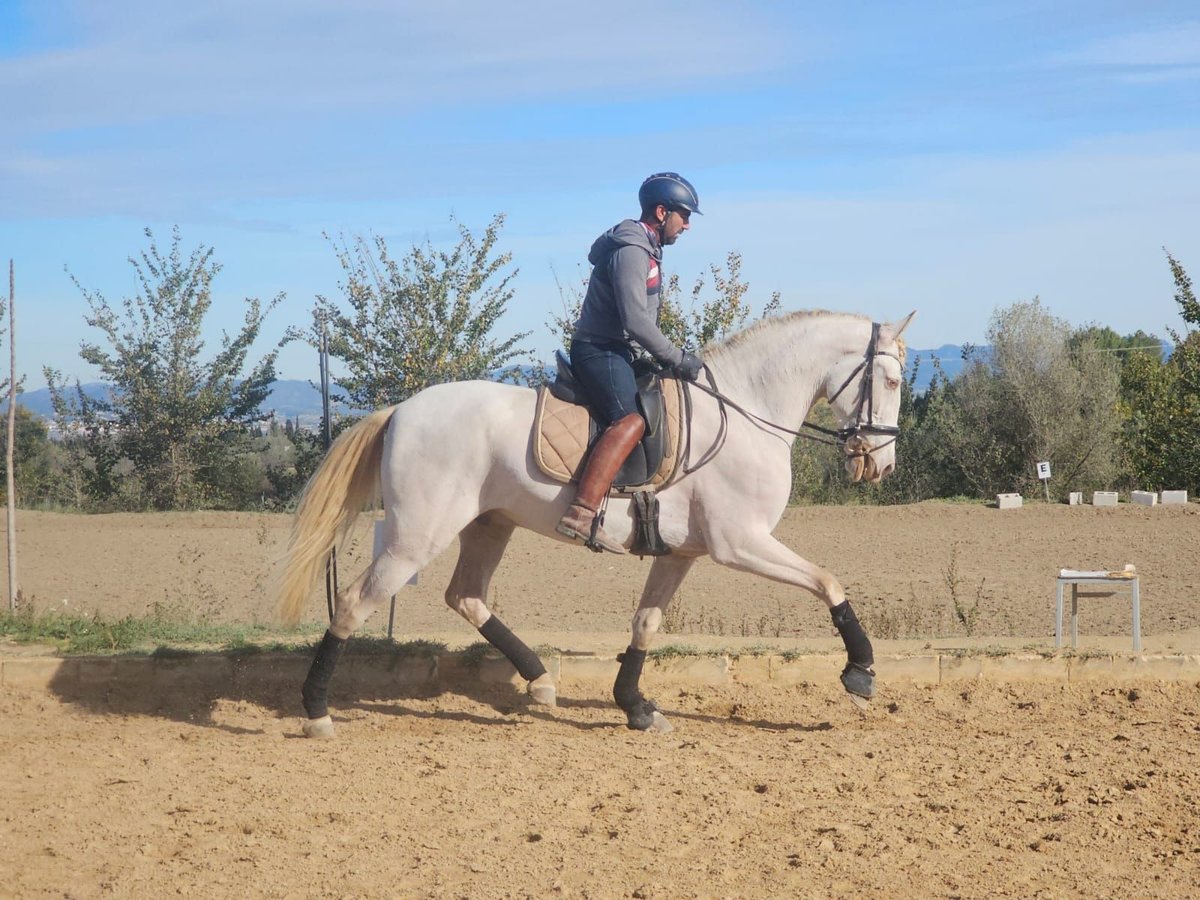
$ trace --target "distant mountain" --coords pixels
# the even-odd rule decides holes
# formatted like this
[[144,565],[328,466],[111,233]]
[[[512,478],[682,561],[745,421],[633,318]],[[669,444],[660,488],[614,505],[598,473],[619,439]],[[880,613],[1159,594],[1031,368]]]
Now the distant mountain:
[[934,349],[909,349],[906,370],[909,375],[916,369],[917,374],[913,386],[914,393],[921,394],[928,390],[933,378],[939,367],[946,377],[953,379],[964,369],[963,345],[946,344]]
[[[51,420],[54,414],[49,388],[42,388],[37,390],[29,391],[19,394],[17,402],[18,407],[24,407],[31,412]],[[90,399],[101,399],[107,397],[109,388],[107,384],[100,382],[91,382],[80,385],[84,392]],[[0,410],[7,410],[7,399],[0,401]],[[68,388],[68,395],[74,397],[74,384]]]
[[[292,419],[299,417],[302,423],[320,419],[322,411],[320,390],[304,380],[280,380],[275,382],[264,406],[264,411],[274,411],[277,417]],[[49,388],[43,388],[20,394],[18,404],[45,418],[53,418],[53,408]],[[89,398],[100,399],[107,397],[109,386],[102,382],[91,382],[80,385]],[[0,409],[7,409],[7,403],[0,403]],[[73,396],[74,386],[69,389]]]
[[[277,418],[298,419],[302,425],[310,426],[319,423],[322,411],[320,389],[305,380],[278,380],[273,385],[263,411],[274,411]],[[935,371],[933,360],[937,358],[943,372],[952,378],[963,369],[962,346],[947,344],[932,350],[910,349],[908,366],[919,365],[918,373],[914,388],[918,394],[927,390]],[[34,413],[48,419],[53,419],[53,409],[48,387],[21,393],[18,403]],[[107,397],[108,385],[102,382],[90,382],[82,385],[84,392],[91,398]],[[523,367],[526,375],[533,373],[532,367]],[[0,402],[0,411],[6,408],[6,402]],[[336,411],[344,412],[346,408],[335,406]]]

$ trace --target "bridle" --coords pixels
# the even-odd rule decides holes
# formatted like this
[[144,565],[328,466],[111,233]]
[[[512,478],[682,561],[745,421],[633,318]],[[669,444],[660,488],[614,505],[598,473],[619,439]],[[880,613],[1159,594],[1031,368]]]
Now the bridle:
[[[895,442],[899,434],[899,427],[879,424],[874,421],[873,395],[874,363],[877,356],[889,356],[903,365],[898,354],[880,351],[878,345],[879,323],[872,323],[871,337],[864,357],[851,372],[839,388],[827,399],[830,404],[840,396],[859,372],[864,372],[859,384],[859,391],[854,410],[854,425],[834,431],[806,423],[801,427],[809,427],[835,436],[839,445],[844,445],[854,438],[864,435],[891,435],[891,440],[871,448],[870,452],[881,449]],[[862,418],[864,406],[866,407],[866,419]]]
[[[718,388],[711,370],[707,364],[702,367],[709,384],[682,381],[688,425],[687,446],[683,459],[689,456],[691,440],[690,424],[691,416],[691,399],[688,389],[694,387],[717,399],[721,417],[721,427],[717,440],[696,465],[684,467],[684,474],[690,474],[709,462],[719,451],[725,440],[728,418],[725,406],[731,408],[752,421],[783,433],[821,443],[844,448],[866,435],[888,435],[891,439],[876,446],[869,446],[866,441],[858,441],[857,455],[868,456],[895,443],[900,432],[899,427],[874,422],[873,386],[874,382],[874,363],[878,356],[888,356],[903,364],[898,354],[878,349],[879,323],[873,321],[870,339],[863,357],[835,392],[826,399],[831,404],[841,395],[860,373],[858,393],[853,412],[854,423],[844,428],[830,429],[805,420],[797,430],[773,422],[746,409],[722,393]],[[827,437],[812,434],[801,429],[815,431]]]

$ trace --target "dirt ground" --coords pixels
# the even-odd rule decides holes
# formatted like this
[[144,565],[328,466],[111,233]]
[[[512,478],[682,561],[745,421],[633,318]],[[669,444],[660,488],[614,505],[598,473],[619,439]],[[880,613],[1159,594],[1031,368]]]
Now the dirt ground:
[[1,895],[17,897],[605,897],[1195,897],[1200,872],[1200,695],[1195,686],[1087,687],[969,683],[956,688],[890,688],[864,716],[828,686],[680,689],[661,695],[677,727],[669,736],[626,731],[608,701],[607,686],[575,687],[556,710],[528,706],[511,688],[358,701],[335,710],[341,735],[331,743],[301,739],[290,699],[249,695],[209,698],[177,692],[152,713],[95,711],[42,695],[0,692]]
[[[833,684],[656,687],[649,671],[645,687],[668,711],[677,730],[664,736],[628,732],[603,683],[564,683],[557,710],[532,706],[509,685],[395,691],[381,697],[335,698],[336,741],[301,739],[295,688],[248,684],[222,691],[200,684],[147,684],[133,696],[78,697],[0,688],[0,896],[414,897],[747,897],[888,895],[906,897],[1195,897],[1200,876],[1200,687],[1195,684],[1067,684],[963,682],[932,687],[884,683],[870,710],[861,714]],[[1200,629],[1200,507],[1102,509],[1033,505],[1014,511],[932,503],[896,508],[805,508],[790,510],[777,533],[787,544],[839,574],[882,648],[893,638],[967,640],[957,612],[978,606],[972,638],[1047,647],[1053,632],[1053,587],[1057,568],[1117,568],[1133,562],[1142,576],[1144,644],[1150,652],[1193,652]],[[23,513],[19,536],[21,584],[38,602],[120,615],[154,608],[222,621],[269,621],[268,564],[286,533],[286,517],[233,514],[86,517]],[[647,561],[609,559],[523,534],[516,538],[494,584],[503,616],[518,633],[599,634],[609,652],[622,648]],[[829,640],[828,614],[810,597],[704,563],[685,582],[675,630],[698,639]],[[448,552],[400,597],[396,636],[476,639],[440,602],[454,557]],[[1128,599],[1088,599],[1082,616],[1083,646],[1128,645]],[[360,567],[368,523],[343,559],[346,579]],[[325,598],[314,591],[305,618],[322,621]]]
[[[1052,637],[1055,578],[1060,568],[1117,569],[1133,563],[1141,576],[1143,634],[1157,636],[1200,630],[1200,506],[1099,508],[1038,504],[1002,511],[980,505],[931,502],[899,507],[802,507],[789,509],[775,533],[786,545],[837,575],[874,638],[916,638],[965,635],[968,617],[975,636]],[[41,608],[56,606],[114,616],[151,613],[157,605],[171,615],[225,622],[273,622],[275,614],[268,596],[274,561],[282,551],[290,521],[287,516],[238,513],[75,515],[22,512],[18,521],[19,575],[23,590]],[[493,581],[491,605],[514,631],[626,632],[651,560],[602,555],[518,531]],[[758,637],[811,637],[832,634],[824,606],[805,592],[722,568],[705,559],[697,563],[678,594],[667,622],[676,633]],[[457,557],[452,546],[398,596],[395,634],[406,639],[440,635],[475,641],[476,633],[443,605],[442,595]],[[1119,597],[1087,599],[1081,615],[1082,637],[1129,634],[1129,600]],[[346,584],[366,565],[373,525],[365,516],[339,561],[340,580]],[[313,592],[303,617],[316,624],[327,617],[323,585]],[[386,611],[367,624],[370,631],[386,630]]]

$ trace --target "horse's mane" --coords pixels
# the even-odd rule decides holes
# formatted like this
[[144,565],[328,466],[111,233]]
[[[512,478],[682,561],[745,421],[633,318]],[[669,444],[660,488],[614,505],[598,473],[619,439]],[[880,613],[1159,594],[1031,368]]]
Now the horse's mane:
[[[721,356],[733,351],[746,341],[763,332],[783,327],[804,319],[827,317],[838,317],[859,319],[869,321],[869,317],[863,315],[818,309],[814,310],[800,310],[762,318],[743,329],[714,344],[706,346],[703,351],[706,357]],[[901,355],[903,360],[903,345],[901,344]]]
[[[764,331],[786,326],[801,319],[828,317],[841,317],[869,321],[869,317],[864,315],[819,309],[794,311],[761,319],[718,342],[704,348],[705,356],[721,356],[735,349],[743,342]],[[907,352],[906,343],[901,335],[895,339],[897,354],[901,367],[905,365]]]

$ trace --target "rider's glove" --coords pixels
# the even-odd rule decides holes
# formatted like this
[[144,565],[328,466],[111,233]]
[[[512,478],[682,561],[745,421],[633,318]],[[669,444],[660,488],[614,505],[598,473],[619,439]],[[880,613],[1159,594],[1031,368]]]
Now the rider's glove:
[[677,374],[682,378],[688,381],[696,381],[704,365],[702,359],[694,353],[685,349],[681,361],[674,367]]

